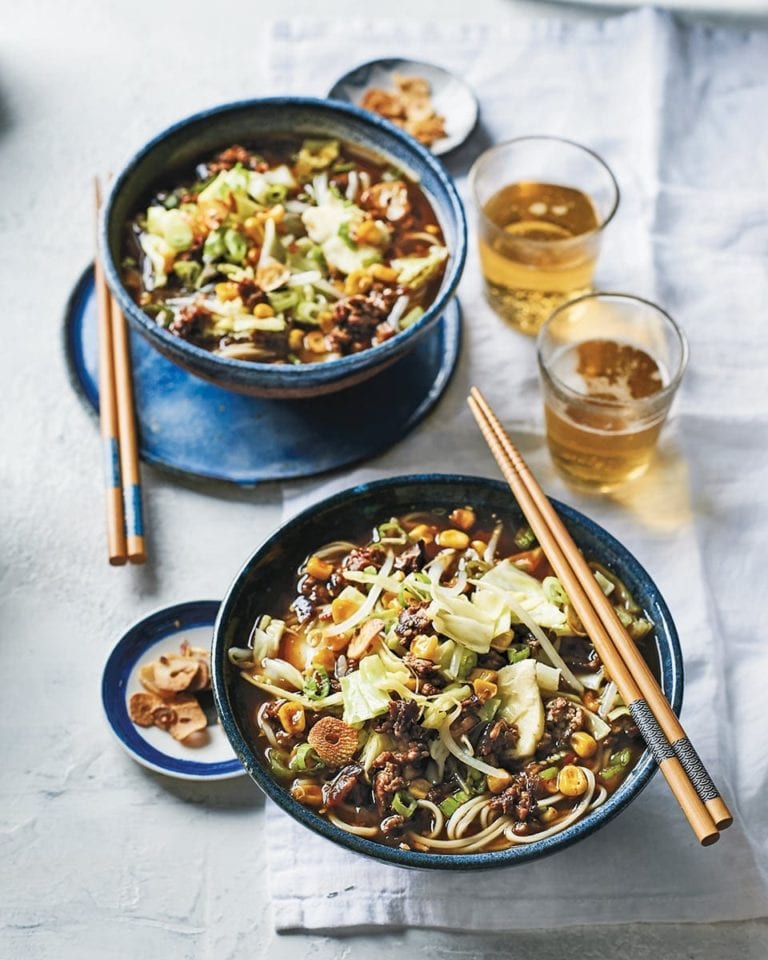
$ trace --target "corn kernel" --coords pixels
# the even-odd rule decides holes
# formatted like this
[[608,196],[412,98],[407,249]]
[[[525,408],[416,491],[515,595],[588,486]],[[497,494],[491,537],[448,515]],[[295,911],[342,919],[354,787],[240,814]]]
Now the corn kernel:
[[313,667],[320,667],[330,674],[334,669],[336,662],[336,656],[333,650],[328,646],[322,646],[317,649],[312,658],[311,663]]
[[365,271],[359,270],[355,270],[348,275],[344,284],[344,292],[349,295],[368,292],[372,286],[373,280]]
[[425,231],[433,235],[438,235],[440,231],[438,226],[434,224],[427,224],[425,227]]
[[394,269],[381,264],[374,264],[369,269],[370,274],[377,280],[388,283],[393,283],[397,281],[398,277],[398,272]]
[[303,331],[296,329],[291,329],[288,339],[289,349],[294,350],[299,350],[303,347],[304,335]]
[[246,259],[247,263],[253,266],[257,265],[261,254],[261,246],[255,245],[249,248],[246,254]]
[[318,354],[327,352],[327,347],[324,334],[319,331],[311,331],[304,336],[304,345],[307,350]]
[[277,204],[269,209],[266,214],[266,218],[271,219],[277,224],[281,223],[285,215],[285,207],[281,204]]
[[497,682],[498,676],[497,671],[488,669],[477,668],[470,671],[469,678],[470,682],[475,680],[480,679],[493,683]]
[[471,541],[470,545],[482,558],[488,546],[486,542],[482,540],[477,539]]
[[503,777],[497,777],[493,775],[487,775],[487,781],[488,787],[491,793],[498,794],[504,791],[511,783],[513,779],[511,775],[507,775]]
[[328,579],[333,572],[334,568],[333,564],[323,560],[313,554],[308,560],[306,566],[306,572],[314,578],[324,581]]
[[323,310],[318,315],[318,320],[322,333],[328,333],[334,326],[333,312],[329,310]]
[[583,758],[589,758],[593,756],[597,749],[597,742],[593,736],[584,731],[577,731],[571,738],[571,746],[578,757]]
[[358,603],[348,598],[337,597],[332,601],[331,608],[331,612],[334,623],[340,623],[352,616],[358,609]]
[[434,539],[434,534],[432,528],[425,524],[419,524],[412,528],[408,535],[410,539],[415,541],[422,540],[426,543],[431,543]]
[[585,707],[592,712],[597,712],[599,708],[600,702],[598,695],[593,691],[586,689],[582,695],[582,702]]
[[562,767],[557,778],[557,787],[560,793],[568,797],[577,797],[583,795],[586,791],[588,787],[588,781],[583,769],[571,764]]
[[454,525],[464,531],[468,531],[476,523],[476,516],[474,512],[471,508],[457,508],[450,514],[449,519]]
[[464,531],[453,529],[441,530],[436,537],[436,541],[439,546],[449,548],[461,550],[466,548],[469,544],[470,540],[468,535]]
[[263,243],[264,235],[264,217],[253,216],[246,218],[243,224],[243,228],[246,234],[249,238],[258,242],[259,244]]
[[412,643],[410,649],[411,654],[420,659],[425,659],[433,661],[437,652],[438,640],[435,634],[430,636],[422,635],[417,636]]
[[304,805],[315,807],[319,807],[323,805],[323,797],[322,790],[319,784],[304,782],[296,782],[291,789],[291,796],[296,800]]
[[255,317],[262,319],[268,318],[274,316],[274,309],[267,303],[260,303],[255,305],[252,312]]
[[383,243],[388,237],[387,233],[378,226],[374,220],[365,220],[355,229],[355,239],[357,243],[376,246]]
[[483,678],[479,678],[471,682],[477,697],[484,703],[493,698],[496,694],[498,689],[496,684]]
[[231,301],[235,299],[239,296],[238,285],[231,281],[216,283],[215,288],[216,295],[220,301]]
[[306,719],[304,709],[301,705],[291,701],[287,701],[278,709],[277,714],[279,720],[285,732],[289,734],[294,734],[303,732],[306,726]]
[[539,810],[537,817],[542,823],[547,824],[554,822],[558,818],[559,814],[557,810],[554,806],[549,806]]

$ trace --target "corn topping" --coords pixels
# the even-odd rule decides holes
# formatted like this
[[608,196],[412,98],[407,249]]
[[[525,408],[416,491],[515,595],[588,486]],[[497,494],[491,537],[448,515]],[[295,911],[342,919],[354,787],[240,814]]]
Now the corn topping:
[[304,709],[301,705],[291,701],[286,701],[277,711],[278,718],[285,732],[292,735],[303,732],[306,726],[306,719]]
[[333,572],[334,568],[333,564],[327,562],[314,555],[312,555],[307,562],[306,567],[306,572],[313,577],[319,580],[327,580]]
[[567,797],[577,797],[583,795],[586,791],[588,787],[588,780],[582,768],[571,764],[562,767],[557,778],[557,786],[560,793]]
[[476,521],[476,516],[474,512],[471,508],[457,508],[450,514],[449,519],[454,525],[464,531],[470,530]]
[[255,305],[252,312],[255,317],[262,319],[274,316],[274,309],[268,303],[260,303]]
[[436,541],[439,546],[449,548],[460,550],[464,549],[469,545],[470,539],[468,535],[464,531],[455,529],[446,529],[437,534]]
[[357,602],[348,598],[337,597],[332,601],[331,608],[331,613],[334,623],[340,623],[347,619],[355,613],[359,606]]
[[437,636],[433,634],[429,636],[423,635],[417,636],[413,641],[410,648],[410,652],[416,657],[420,659],[434,660],[437,653],[438,641]]
[[586,759],[592,757],[595,753],[597,749],[597,742],[592,735],[584,731],[577,731],[571,738],[571,746],[578,757]]
[[472,683],[474,691],[478,698],[484,703],[493,698],[497,692],[497,684],[482,678],[476,678]]

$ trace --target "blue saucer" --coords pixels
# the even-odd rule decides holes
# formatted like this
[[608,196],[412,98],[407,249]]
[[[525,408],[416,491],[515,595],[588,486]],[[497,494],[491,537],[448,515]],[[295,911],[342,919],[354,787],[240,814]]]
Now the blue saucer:
[[[174,740],[169,733],[156,727],[144,728],[133,723],[128,715],[127,702],[133,693],[143,690],[138,678],[138,667],[163,655],[177,653],[182,640],[186,638],[192,646],[209,647],[217,613],[220,605],[218,601],[194,601],[175,605],[149,615],[128,629],[114,648],[105,666],[102,681],[102,701],[107,720],[113,733],[123,747],[138,763],[157,772],[180,779],[203,780],[228,779],[242,775],[245,771],[236,757],[220,724],[214,720],[215,715],[210,695],[209,725],[205,742],[195,747],[187,746]],[[201,693],[199,698],[204,709],[207,705]]]
[[[439,323],[403,359],[362,384],[326,396],[297,400],[276,400],[250,397],[221,389],[190,374],[161,355],[135,331],[130,331],[140,455],[146,462],[186,474],[249,486],[265,481],[310,476],[369,458],[400,440],[420,422],[445,391],[457,362],[461,338],[461,319],[457,300],[450,301]],[[94,410],[98,409],[97,317],[92,268],[85,270],[70,298],[65,317],[65,349],[74,384]]]

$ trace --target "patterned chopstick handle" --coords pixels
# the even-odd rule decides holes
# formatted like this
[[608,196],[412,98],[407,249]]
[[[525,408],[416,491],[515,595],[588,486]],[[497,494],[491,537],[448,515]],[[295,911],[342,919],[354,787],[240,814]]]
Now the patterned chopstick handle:
[[656,718],[644,699],[640,698],[627,705],[630,713],[642,737],[656,760],[660,764],[664,761],[675,756],[675,752],[661,729]]
[[719,798],[720,794],[710,777],[697,753],[687,737],[683,737],[670,745],[701,799],[705,802]]

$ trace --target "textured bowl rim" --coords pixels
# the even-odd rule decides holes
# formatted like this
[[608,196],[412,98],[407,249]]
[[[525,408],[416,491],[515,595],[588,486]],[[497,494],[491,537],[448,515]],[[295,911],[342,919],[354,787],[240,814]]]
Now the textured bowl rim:
[[[405,340],[416,338],[439,317],[443,309],[455,292],[462,275],[467,253],[467,223],[464,208],[453,180],[439,160],[422,145],[387,120],[348,102],[316,97],[291,95],[239,100],[206,108],[175,122],[150,139],[128,160],[112,183],[100,216],[99,239],[106,279],[123,312],[153,340],[163,344],[173,353],[185,354],[203,363],[211,363],[232,373],[252,372],[255,378],[269,378],[278,369],[281,378],[298,388],[307,371],[328,370],[323,379],[336,380],[368,366],[377,366],[402,350]],[[116,198],[131,175],[148,154],[169,137],[211,117],[261,106],[315,108],[332,113],[343,113],[398,141],[419,161],[427,166],[446,192],[451,215],[456,219],[457,249],[449,252],[448,270],[438,295],[418,321],[381,345],[322,364],[282,365],[238,360],[220,356],[173,335],[152,321],[129,296],[123,284],[109,245],[109,228]]]
[[[484,869],[515,865],[554,853],[589,835],[615,817],[643,791],[658,767],[647,747],[623,785],[599,807],[561,832],[536,843],[514,846],[505,850],[470,854],[437,854],[389,847],[344,831],[300,804],[270,776],[240,732],[227,692],[225,669],[224,629],[234,597],[242,580],[256,561],[282,538],[286,529],[306,523],[316,512],[331,509],[374,491],[403,486],[432,484],[437,486],[474,485],[490,492],[511,494],[507,485],[500,481],[478,476],[442,474],[410,474],[363,483],[338,492],[308,507],[285,522],[255,550],[242,566],[225,593],[213,630],[211,664],[214,699],[224,729],[235,751],[249,775],[278,806],[306,827],[343,847],[380,861],[403,867],[448,870]],[[662,685],[675,713],[679,715],[683,697],[684,671],[678,635],[668,607],[658,588],[645,569],[619,541],[599,525],[575,509],[551,498],[552,503],[566,522],[581,527],[588,533],[599,538],[643,583],[644,589],[652,598],[660,614],[655,623],[658,646],[668,653],[671,666],[666,673],[662,668]]]

